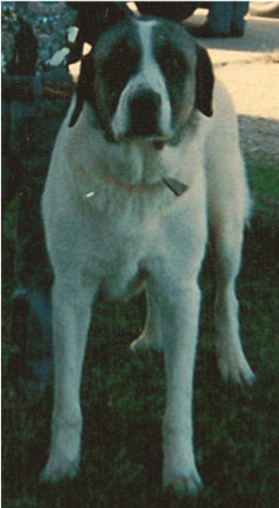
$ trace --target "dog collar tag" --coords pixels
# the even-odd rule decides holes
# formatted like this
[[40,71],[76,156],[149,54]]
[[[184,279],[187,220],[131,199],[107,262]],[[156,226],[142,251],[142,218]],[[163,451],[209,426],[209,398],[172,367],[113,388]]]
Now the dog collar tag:
[[182,182],[174,178],[170,177],[166,177],[162,178],[163,183],[178,197],[182,196],[188,189],[188,186]]

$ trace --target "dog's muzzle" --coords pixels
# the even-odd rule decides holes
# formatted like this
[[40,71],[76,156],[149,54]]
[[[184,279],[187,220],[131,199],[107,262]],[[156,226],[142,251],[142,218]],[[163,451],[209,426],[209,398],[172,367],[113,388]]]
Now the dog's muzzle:
[[129,134],[132,136],[153,137],[160,136],[160,118],[161,98],[159,94],[152,90],[147,89],[145,90],[140,90],[131,97],[129,103]]

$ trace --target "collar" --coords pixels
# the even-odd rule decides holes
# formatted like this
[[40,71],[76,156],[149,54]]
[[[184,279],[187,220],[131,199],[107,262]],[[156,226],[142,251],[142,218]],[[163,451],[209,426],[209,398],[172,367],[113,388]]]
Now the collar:
[[[110,173],[105,173],[107,174],[102,175],[103,180],[118,187],[128,192],[141,192],[153,190],[163,186],[166,186],[169,190],[173,192],[176,197],[181,197],[188,190],[188,186],[182,182],[174,178],[170,177],[164,177],[159,181],[153,184],[142,183],[140,184],[132,184],[124,182],[120,180]],[[86,197],[91,197],[96,193],[93,191],[86,194]]]

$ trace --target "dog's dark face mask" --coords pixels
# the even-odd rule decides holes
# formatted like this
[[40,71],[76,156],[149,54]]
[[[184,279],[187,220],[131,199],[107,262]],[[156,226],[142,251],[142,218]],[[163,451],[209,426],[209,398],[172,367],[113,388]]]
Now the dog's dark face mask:
[[106,22],[91,52],[82,59],[81,69],[76,92],[76,103],[70,122],[71,128],[77,122],[85,100],[93,107],[100,126],[108,140],[116,142],[137,139],[153,140],[157,142],[172,142],[178,131],[184,128],[196,108],[206,116],[212,116],[212,98],[214,78],[211,63],[205,49],[198,46],[181,25],[153,18],[136,19],[122,11],[116,18],[110,17],[110,27]]

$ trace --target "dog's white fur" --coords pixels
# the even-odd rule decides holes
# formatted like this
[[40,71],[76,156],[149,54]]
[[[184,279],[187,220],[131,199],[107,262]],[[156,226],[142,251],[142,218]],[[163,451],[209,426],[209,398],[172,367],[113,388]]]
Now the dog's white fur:
[[[217,291],[215,310],[217,353],[223,378],[251,384],[254,376],[246,360],[241,346],[238,328],[238,306],[234,286],[240,265],[244,223],[249,213],[249,196],[242,157],[239,148],[236,116],[229,95],[219,82],[214,87],[213,116],[210,120],[197,111],[187,127],[180,143],[174,146],[166,144],[161,150],[155,149],[152,143],[138,142],[108,143],[94,122],[92,108],[86,103],[76,126],[68,128],[74,103],[58,135],[43,197],[43,213],[48,248],[55,275],[53,291],[53,329],[56,375],[51,450],[42,478],[53,482],[75,475],[79,463],[82,420],[79,399],[80,381],[92,303],[101,284],[111,298],[121,298],[132,290],[131,281],[137,282],[138,273],[145,282],[148,304],[148,315],[143,334],[131,345],[134,351],[151,347],[164,350],[167,384],[167,404],[163,425],[164,468],[163,473],[164,485],[173,487],[177,493],[195,492],[201,482],[195,464],[192,441],[192,386],[200,304],[200,293],[197,281],[205,251],[209,230],[212,236],[216,259]],[[172,176],[188,185],[188,191],[178,199],[160,180],[166,176]],[[121,122],[118,118],[115,122],[116,132]],[[168,123],[167,112],[163,121]]]

